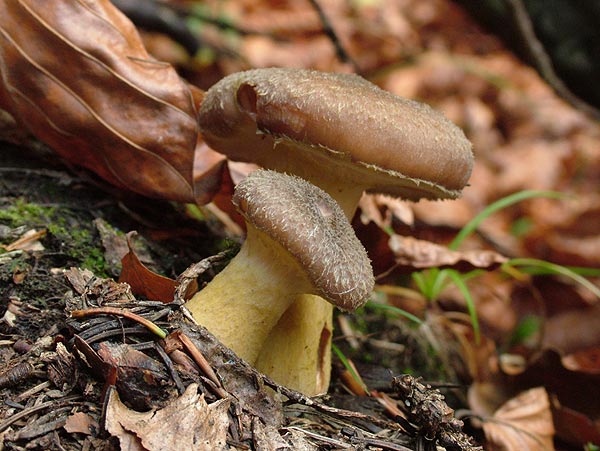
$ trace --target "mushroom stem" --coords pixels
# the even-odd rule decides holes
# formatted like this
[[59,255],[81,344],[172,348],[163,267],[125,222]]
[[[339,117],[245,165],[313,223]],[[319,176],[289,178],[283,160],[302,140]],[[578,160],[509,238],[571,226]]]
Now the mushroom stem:
[[218,339],[248,362],[254,363],[269,332],[299,294],[313,292],[314,288],[295,259],[280,245],[252,225],[248,224],[246,239],[239,252],[223,271],[216,276],[209,284],[193,296],[186,304],[196,321],[212,332]]
[[[346,170],[345,164],[341,161],[339,167],[329,173],[325,173],[323,168],[330,164],[323,155],[316,153],[311,148],[306,148],[304,152],[299,155],[297,147],[302,146],[298,144],[292,145],[282,142],[273,141],[274,148],[271,152],[270,168],[279,172],[293,174],[310,182],[330,195],[341,207],[349,221],[351,221],[363,192],[368,188],[368,184],[364,184],[357,180],[347,180],[352,171]],[[269,142],[269,138],[265,138],[265,142]],[[352,172],[358,172],[353,167]]]
[[260,354],[256,361],[256,368],[269,375],[277,382],[310,396],[325,393],[329,387],[331,368],[331,353],[332,319],[333,305],[316,295],[300,295],[285,312],[266,339]]

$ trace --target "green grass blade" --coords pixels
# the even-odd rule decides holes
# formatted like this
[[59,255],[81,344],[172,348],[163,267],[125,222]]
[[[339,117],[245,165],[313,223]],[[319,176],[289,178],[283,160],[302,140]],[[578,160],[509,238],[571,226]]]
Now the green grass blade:
[[431,301],[431,297],[430,296],[431,292],[427,283],[425,272],[421,271],[419,272],[412,272],[411,276],[421,294],[428,300]]
[[452,280],[457,287],[461,292],[466,302],[474,333],[476,342],[476,344],[480,344],[480,328],[474,301],[468,288],[465,282],[458,271],[452,270],[448,270],[448,275]]
[[369,389],[355,370],[341,350],[334,344],[332,342],[332,350],[340,360],[345,368],[349,371],[353,378],[361,387],[366,393],[370,393]]
[[448,246],[452,250],[457,250],[460,245],[468,236],[472,234],[483,221],[492,214],[500,210],[508,207],[516,203],[532,198],[539,198],[543,197],[548,198],[559,199],[567,196],[563,193],[552,191],[524,190],[505,197],[496,201],[485,208],[470,221],[465,225]]
[[451,270],[445,269],[440,270],[436,268],[437,272],[432,287],[431,293],[432,299],[430,300],[434,301],[438,299],[440,295],[443,290],[447,285],[447,276]]
[[595,295],[600,298],[600,289],[581,275],[569,268],[542,260],[530,258],[514,258],[503,264],[503,266],[517,267],[522,271],[527,271],[527,266],[535,270],[543,270],[547,274],[561,275],[571,279],[588,289]]
[[387,311],[404,317],[411,321],[417,323],[415,324],[421,325],[423,321],[416,316],[404,310],[397,307],[385,304],[377,303],[378,302],[369,301],[365,306],[378,310]]

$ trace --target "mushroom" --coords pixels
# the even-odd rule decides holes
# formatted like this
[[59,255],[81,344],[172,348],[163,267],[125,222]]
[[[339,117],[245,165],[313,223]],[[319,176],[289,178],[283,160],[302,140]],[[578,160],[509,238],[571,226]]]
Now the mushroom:
[[204,326],[221,341],[250,363],[255,362],[266,338],[276,323],[297,297],[306,294],[316,294],[344,310],[353,310],[364,303],[374,284],[372,269],[365,250],[358,240],[339,205],[324,191],[301,178],[266,170],[258,170],[236,186],[233,203],[246,220],[247,236],[239,252],[222,272],[185,304],[197,322]]
[[[237,73],[227,76],[209,89],[199,111],[199,124],[206,143],[232,160],[256,163],[267,168],[298,175],[325,190],[340,204],[348,219],[352,218],[363,191],[378,192],[410,200],[456,198],[469,179],[473,163],[471,144],[457,126],[427,105],[393,95],[356,75],[329,73],[298,69],[266,68]],[[315,324],[327,324],[331,333],[332,308],[313,312],[315,303],[309,298],[299,297],[294,307],[284,314],[269,336],[256,365],[282,383],[289,381],[291,366],[277,364],[294,356],[298,372],[319,359],[314,355],[321,352],[323,330],[307,330],[305,318],[321,317]],[[325,391],[329,379],[325,376],[320,387],[302,387],[313,393]],[[323,354],[322,371],[328,371],[328,354]],[[288,340],[293,335],[314,334],[302,340]],[[310,350],[302,346],[292,351],[292,345],[311,342]]]
[[341,205],[347,216],[351,219],[363,191],[384,193],[410,200],[456,198],[469,179],[473,163],[471,144],[457,126],[427,105],[396,96],[353,74],[325,73],[309,70],[277,68],[247,70],[227,76],[209,89],[199,111],[199,123],[205,141],[214,149],[235,161],[253,162],[263,167],[300,176],[325,190]]

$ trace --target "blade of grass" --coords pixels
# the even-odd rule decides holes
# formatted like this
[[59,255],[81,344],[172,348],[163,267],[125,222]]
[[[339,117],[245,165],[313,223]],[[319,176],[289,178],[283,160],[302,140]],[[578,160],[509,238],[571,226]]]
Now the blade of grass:
[[595,295],[600,298],[600,289],[582,276],[569,268],[542,260],[530,258],[514,258],[503,264],[502,267],[506,266],[514,268],[518,267],[522,271],[526,271],[531,268],[537,271],[542,270],[548,274],[561,275],[570,278],[583,286],[589,290]]
[[332,343],[332,350],[340,360],[345,368],[349,371],[352,377],[365,392],[366,393],[370,393],[368,388],[362,379],[357,373],[354,368],[346,357],[340,349],[336,345]]
[[447,277],[450,270],[448,269],[444,269],[440,270],[436,268],[437,273],[435,276],[434,282],[432,288],[432,301],[437,300],[442,291],[447,284]]
[[474,301],[468,288],[460,273],[455,270],[448,270],[448,275],[452,280],[459,290],[465,299],[471,322],[475,336],[476,344],[480,345],[480,328]]
[[378,303],[376,302],[370,301],[365,305],[376,310],[381,310],[391,312],[404,317],[411,321],[415,322],[417,324],[422,324],[422,320],[410,313],[400,308],[385,304]]
[[470,221],[465,225],[448,246],[452,250],[457,250],[460,245],[468,236],[472,234],[483,221],[492,214],[500,210],[519,202],[532,198],[539,198],[543,197],[548,198],[559,199],[568,196],[563,193],[552,191],[524,190],[505,197],[496,201],[485,208]]
[[427,300],[431,301],[431,291],[428,284],[425,272],[422,271],[418,272],[412,272],[411,276],[416,285],[419,290]]

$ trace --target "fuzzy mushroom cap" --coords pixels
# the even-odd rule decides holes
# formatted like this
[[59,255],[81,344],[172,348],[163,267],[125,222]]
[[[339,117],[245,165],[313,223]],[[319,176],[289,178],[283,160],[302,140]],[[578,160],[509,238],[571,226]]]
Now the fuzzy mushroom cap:
[[319,188],[300,178],[268,170],[257,170],[236,186],[233,203],[248,222],[271,238],[291,254],[305,270],[309,278],[321,296],[336,306],[344,310],[353,310],[363,305],[375,285],[371,264],[364,248],[358,239],[340,207],[329,195]]
[[[297,164],[328,166],[330,171],[343,171],[345,181],[365,184],[367,191],[385,193],[416,200],[420,198],[455,198],[466,184],[472,171],[473,157],[471,145],[459,127],[425,104],[402,98],[381,89],[357,75],[279,68],[268,68],[236,73],[226,77],[209,89],[200,110],[199,121],[204,138],[210,146],[234,160],[255,162],[270,169],[277,165],[272,159],[281,158],[292,160],[287,167]],[[304,154],[278,156],[278,152]]]

